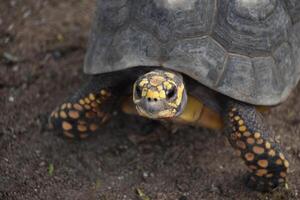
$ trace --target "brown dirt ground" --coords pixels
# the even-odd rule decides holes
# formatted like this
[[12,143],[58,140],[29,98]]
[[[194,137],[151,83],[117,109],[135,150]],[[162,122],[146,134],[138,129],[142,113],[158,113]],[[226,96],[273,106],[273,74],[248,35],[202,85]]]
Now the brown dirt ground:
[[[299,199],[300,179],[300,106],[299,102],[300,86],[294,90],[288,101],[273,109],[266,116],[267,121],[277,134],[279,140],[291,163],[289,189],[276,191],[271,194],[261,194],[247,189],[243,183],[245,168],[241,160],[234,155],[233,151],[221,133],[199,128],[186,127],[172,128],[165,128],[159,124],[135,117],[128,117],[121,113],[115,111],[115,118],[96,136],[84,142],[72,142],[61,139],[46,128],[47,117],[50,111],[83,83],[82,66],[91,19],[94,7],[94,0],[0,0],[0,7],[0,173],[0,199],[76,199],[129,200],[148,199],[137,194],[137,189],[152,199],[164,200],[235,199]],[[150,133],[156,137],[145,137]]]

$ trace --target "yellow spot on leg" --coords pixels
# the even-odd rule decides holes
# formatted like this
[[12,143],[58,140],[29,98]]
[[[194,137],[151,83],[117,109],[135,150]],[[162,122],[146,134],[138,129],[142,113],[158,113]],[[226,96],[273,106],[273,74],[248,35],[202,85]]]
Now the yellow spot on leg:
[[63,111],[60,111],[60,117],[64,119],[68,118],[67,117],[67,114]]
[[253,153],[246,153],[245,155],[245,159],[248,161],[253,161],[255,156],[254,155]]
[[100,94],[104,96],[107,95],[107,91],[103,89],[100,91]]
[[89,95],[89,99],[92,101],[94,101],[96,98],[94,94],[90,93]]
[[79,113],[76,111],[71,111],[67,114],[73,119],[78,119],[79,117]]
[[239,129],[239,131],[244,132],[247,130],[246,126],[240,126]]
[[263,168],[267,168],[268,165],[268,161],[266,160],[259,160],[258,163],[259,166]]
[[84,99],[85,103],[90,104],[92,102],[88,99],[90,98],[86,98]]
[[281,159],[277,159],[275,163],[278,165],[282,165],[283,163]]
[[244,132],[243,135],[246,137],[250,137],[251,135],[251,133],[247,131],[248,132]]
[[253,152],[257,154],[263,154],[265,150],[264,149],[264,148],[258,146],[254,146],[253,148]]
[[98,129],[98,125],[94,124],[91,124],[89,128],[92,132],[96,131]]
[[286,160],[284,160],[284,165],[287,169],[289,166],[289,162]]
[[62,128],[67,131],[71,130],[72,129],[72,125],[69,123],[65,121],[62,123]]
[[87,131],[87,127],[84,125],[78,125],[77,128],[80,132],[86,132]]
[[248,138],[247,141],[248,144],[253,145],[255,142],[256,141],[252,138]]
[[273,157],[277,154],[276,153],[272,148],[268,153],[269,156]]
[[84,103],[86,102],[82,99],[78,102],[82,105],[86,104]]
[[65,104],[62,104],[61,108],[62,110],[66,109],[67,105],[68,104],[63,103]]
[[268,142],[266,142],[265,145],[266,149],[270,149],[271,148],[271,144]]
[[82,111],[83,109],[83,107],[82,106],[78,104],[75,104],[73,105],[74,109],[75,109],[79,111]]
[[257,132],[254,134],[254,136],[256,139],[260,138],[261,134]]
[[266,175],[267,174],[267,170],[263,169],[259,169],[258,171],[257,169],[256,175],[261,177],[262,176]]

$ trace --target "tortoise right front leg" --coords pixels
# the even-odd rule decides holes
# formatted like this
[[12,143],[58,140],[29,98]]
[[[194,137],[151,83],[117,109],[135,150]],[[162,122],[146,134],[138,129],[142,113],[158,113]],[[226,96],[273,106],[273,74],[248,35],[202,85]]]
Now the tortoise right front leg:
[[233,100],[228,100],[225,117],[227,127],[225,132],[231,145],[234,147],[245,162],[249,169],[250,173],[247,181],[247,185],[252,188],[259,191],[269,191],[277,187],[286,183],[287,169],[288,171],[289,164],[279,147],[271,135],[271,131],[265,126],[263,119],[253,106]]
[[122,80],[119,79],[122,77],[116,77],[116,75],[109,75],[106,74],[102,75],[93,76],[88,83],[72,96],[54,110],[51,115],[49,120],[50,122],[50,127],[63,134],[65,137],[70,138],[84,139],[91,135],[99,129],[109,118],[111,114],[113,108],[119,99],[120,93],[125,84],[121,84]]

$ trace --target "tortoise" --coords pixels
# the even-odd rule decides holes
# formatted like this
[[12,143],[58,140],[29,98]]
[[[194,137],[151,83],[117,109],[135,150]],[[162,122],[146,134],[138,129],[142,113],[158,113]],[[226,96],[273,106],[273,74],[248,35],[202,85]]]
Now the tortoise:
[[295,0],[263,0],[257,1],[241,0],[118,0],[98,0],[96,12],[83,71],[91,76],[83,87],[54,110],[50,117],[50,125],[67,138],[83,139],[100,130],[102,126],[112,115],[112,109],[118,107],[126,113],[139,115],[147,118],[186,124],[222,130],[230,143],[244,161],[250,171],[246,185],[258,191],[270,191],[287,183],[288,162],[274,138],[274,134],[265,123],[259,108],[277,105],[285,100],[298,83],[300,76],[300,2]]

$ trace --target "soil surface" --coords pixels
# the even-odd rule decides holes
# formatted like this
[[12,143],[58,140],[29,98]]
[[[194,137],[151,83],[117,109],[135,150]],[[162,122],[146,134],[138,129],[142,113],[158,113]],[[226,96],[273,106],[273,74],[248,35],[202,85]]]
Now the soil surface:
[[236,155],[221,132],[216,132],[205,129],[182,126],[167,127],[157,123],[115,111],[113,120],[94,137],[82,142],[69,141],[61,138],[47,128],[47,118],[53,109],[83,84],[85,78],[82,72],[82,68],[95,0],[0,0],[0,7],[0,199],[6,200],[14,199],[27,200],[48,199],[127,200],[189,200],[212,199],[299,199],[300,179],[300,84],[294,91],[288,100],[265,114],[266,122],[270,124],[290,162],[289,188],[277,190],[272,193],[263,194],[246,189],[244,183],[246,168],[241,160]]

